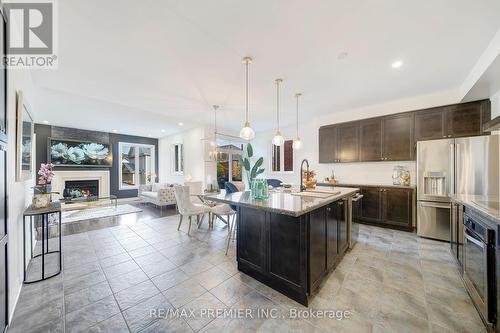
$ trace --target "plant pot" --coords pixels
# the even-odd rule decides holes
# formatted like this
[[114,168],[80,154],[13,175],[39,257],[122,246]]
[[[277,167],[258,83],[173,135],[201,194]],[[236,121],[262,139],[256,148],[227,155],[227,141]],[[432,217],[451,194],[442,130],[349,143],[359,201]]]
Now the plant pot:
[[314,189],[316,187],[316,183],[317,183],[316,179],[304,179],[303,184],[304,182],[305,187],[308,189]]
[[32,199],[32,207],[36,209],[46,208],[49,207],[51,200],[51,195],[49,194],[35,194]]

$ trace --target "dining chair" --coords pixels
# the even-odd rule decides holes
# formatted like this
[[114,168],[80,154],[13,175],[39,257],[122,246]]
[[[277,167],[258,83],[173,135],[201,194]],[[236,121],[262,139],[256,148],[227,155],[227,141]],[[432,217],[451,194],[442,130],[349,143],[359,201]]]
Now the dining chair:
[[273,186],[271,187],[276,188],[282,186],[282,181],[278,179],[267,179],[267,181],[268,185]]
[[[184,185],[189,187],[190,191],[190,194],[202,194],[203,192],[203,182],[201,181],[186,181],[185,180]],[[191,196],[191,201],[196,204],[200,204],[203,202],[196,196]]]
[[[198,227],[200,226],[204,218],[205,214],[209,213],[210,209],[208,206],[195,204],[192,203],[190,193],[190,188],[187,186],[175,186],[175,195],[180,216],[178,230],[180,230],[184,215],[189,218],[188,235],[189,235],[191,227],[192,221],[192,217],[196,215]],[[201,215],[201,220],[199,219]]]
[[[228,235],[225,254],[227,255],[230,243],[231,240],[236,238],[235,237],[236,228],[235,224],[237,217],[236,210],[237,212],[237,207],[234,205],[227,205],[226,212],[228,207],[233,213],[234,214],[228,215],[227,223],[228,227]],[[239,192],[238,188],[233,184],[230,182],[226,182],[225,185],[226,194],[230,194],[234,193]],[[229,218],[232,217],[231,219]]]

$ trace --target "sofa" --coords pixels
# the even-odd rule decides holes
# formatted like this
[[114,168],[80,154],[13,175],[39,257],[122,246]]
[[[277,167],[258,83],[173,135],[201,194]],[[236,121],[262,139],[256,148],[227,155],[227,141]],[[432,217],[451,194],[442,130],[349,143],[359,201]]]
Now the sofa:
[[176,184],[158,183],[154,183],[147,185],[141,185],[139,188],[138,195],[142,202],[150,203],[160,207],[160,212],[162,215],[162,207],[176,204],[174,185]]

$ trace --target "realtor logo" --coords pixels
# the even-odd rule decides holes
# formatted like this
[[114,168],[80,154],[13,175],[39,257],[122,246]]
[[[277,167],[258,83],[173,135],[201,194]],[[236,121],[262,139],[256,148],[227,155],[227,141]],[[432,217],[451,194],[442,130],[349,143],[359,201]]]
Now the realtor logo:
[[55,4],[53,0],[46,0],[42,1],[32,0],[29,2],[4,2],[3,6],[3,10],[7,23],[7,54],[4,59],[3,64],[10,67],[27,68],[55,68],[57,57],[55,54],[55,33],[56,29],[55,10]]

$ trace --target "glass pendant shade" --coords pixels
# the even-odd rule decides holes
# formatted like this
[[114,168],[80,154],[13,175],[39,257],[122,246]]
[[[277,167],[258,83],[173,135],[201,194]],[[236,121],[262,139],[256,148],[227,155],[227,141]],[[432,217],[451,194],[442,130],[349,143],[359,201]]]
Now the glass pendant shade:
[[298,150],[302,148],[303,144],[300,138],[298,136],[293,142],[292,147],[293,149]]
[[299,93],[297,93],[295,94],[296,100],[296,137],[293,142],[292,147],[293,149],[298,150],[302,148],[303,144],[299,136],[299,97],[303,94]]
[[240,131],[239,136],[243,139],[248,141],[254,139],[255,135],[254,130],[250,127],[249,118],[249,77],[248,68],[253,59],[247,56],[243,58],[243,62],[245,65],[245,73],[246,71],[245,80],[245,122],[243,127]]
[[253,129],[251,128],[249,123],[247,122],[243,125],[245,126],[241,129],[239,134],[240,138],[244,139],[245,140],[250,140],[254,139],[255,135],[255,133]]
[[284,139],[280,132],[281,131],[277,131],[275,135],[272,140],[272,143],[277,146],[280,146],[284,144]]

